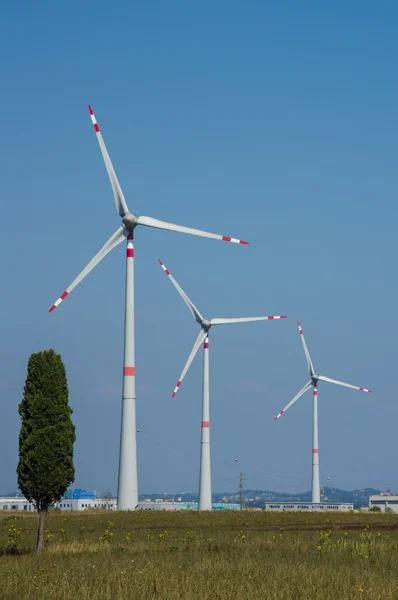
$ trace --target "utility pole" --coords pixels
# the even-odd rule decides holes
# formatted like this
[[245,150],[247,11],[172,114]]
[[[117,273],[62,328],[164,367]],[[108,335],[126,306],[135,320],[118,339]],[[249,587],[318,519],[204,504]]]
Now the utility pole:
[[243,483],[246,479],[244,475],[244,473],[240,473],[239,477],[239,481],[240,499],[240,510],[244,509],[243,508]]

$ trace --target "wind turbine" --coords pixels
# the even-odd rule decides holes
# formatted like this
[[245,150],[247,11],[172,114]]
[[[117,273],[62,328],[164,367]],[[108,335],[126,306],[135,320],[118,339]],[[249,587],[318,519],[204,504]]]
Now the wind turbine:
[[287,317],[283,316],[272,316],[241,318],[214,318],[210,320],[205,319],[176,281],[163,263],[159,260],[158,262],[177,290],[180,295],[187,305],[194,318],[200,327],[200,331],[195,343],[175,388],[172,394],[172,399],[176,395],[189,368],[202,343],[204,355],[203,368],[202,422],[201,423],[201,447],[200,470],[199,495],[199,510],[212,510],[211,483],[210,450],[210,428],[209,395],[209,332],[211,327],[218,325],[257,321],[283,319]]
[[240,244],[249,244],[247,242],[233,238],[173,224],[165,222],[146,216],[135,216],[129,210],[91,106],[89,106],[89,111],[112,187],[117,211],[122,220],[122,224],[96,255],[49,309],[51,313],[108,253],[123,241],[127,239],[126,266],[125,320],[123,382],[118,487],[118,510],[134,510],[138,504],[137,464],[136,455],[136,423],[135,390],[134,299],[134,256],[133,233],[137,225],[180,232]]
[[315,372],[300,323],[298,321],[298,327],[304,350],[311,379],[277,416],[274,420],[279,419],[286,411],[293,404],[308,390],[313,386],[313,436],[312,459],[312,503],[320,503],[320,486],[319,463],[318,430],[318,381],[327,382],[366,392],[371,392],[373,391],[362,387],[359,387],[319,375]]

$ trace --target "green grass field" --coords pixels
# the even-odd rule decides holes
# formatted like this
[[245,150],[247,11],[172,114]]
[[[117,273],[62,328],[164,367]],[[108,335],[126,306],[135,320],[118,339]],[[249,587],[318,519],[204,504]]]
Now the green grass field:
[[158,599],[177,600],[303,599],[310,600],[340,600],[356,598],[398,600],[398,515],[370,513],[340,514],[307,514],[234,511],[208,513],[180,512],[95,513],[49,513],[46,549],[39,557],[34,553],[37,518],[33,515],[5,513],[0,514],[0,598],[6,600],[92,600]]

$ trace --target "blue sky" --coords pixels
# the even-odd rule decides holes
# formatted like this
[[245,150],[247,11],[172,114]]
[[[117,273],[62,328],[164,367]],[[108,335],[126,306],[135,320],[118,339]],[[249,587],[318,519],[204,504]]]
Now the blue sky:
[[395,443],[398,414],[395,377],[397,322],[396,235],[396,177],[398,82],[396,72],[398,7],[392,2],[314,2],[154,2],[8,3],[2,10],[0,28],[1,126],[0,167],[2,273],[0,359],[1,418],[0,423],[0,493],[16,489],[19,420],[18,411],[30,352],[52,347],[64,356],[78,437],[75,448],[76,486],[116,491],[120,419],[125,261],[123,247],[116,248],[54,314],[46,314],[50,305],[119,226],[111,189],[86,107],[92,104],[131,211],[251,241],[247,248],[156,230],[138,230],[136,237],[136,303],[137,407],[140,492],[197,491],[200,442],[202,358],[199,354],[174,401],[170,395],[198,332],[195,323],[156,261],[160,257],[206,317],[288,314],[287,321],[231,326],[211,331],[211,418],[213,490],[234,490],[240,469],[246,473],[248,487],[296,491],[310,488],[312,400],[308,393],[276,424],[272,419],[307,381],[306,364],[295,322],[301,320],[315,367],[321,374],[374,389],[372,396],[326,384],[319,387],[321,481],[343,487],[378,486],[398,490]]

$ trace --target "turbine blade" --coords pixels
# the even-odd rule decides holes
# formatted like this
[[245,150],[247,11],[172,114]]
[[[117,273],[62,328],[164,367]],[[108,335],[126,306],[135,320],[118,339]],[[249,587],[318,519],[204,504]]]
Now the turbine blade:
[[122,225],[106,243],[90,262],[50,308],[47,312],[52,312],[69,294],[88,274],[107,254],[127,237],[128,232]]
[[279,419],[286,411],[293,404],[307,391],[311,388],[312,383],[311,379],[300,391],[286,406],[274,419],[275,420]]
[[336,380],[323,376],[318,376],[318,379],[322,381],[331,383],[339,385],[358,390],[371,393],[373,391],[372,390],[361,387],[356,386],[349,384]]
[[91,106],[89,106],[89,111],[94,128],[105,164],[111,183],[114,195],[116,207],[121,217],[123,217],[128,212],[128,208],[121,187],[119,183],[113,166],[100,130]]
[[303,332],[300,322],[298,322],[298,327],[303,346],[304,351],[306,358],[309,371],[310,375],[312,375],[315,373],[311,358],[308,350]]
[[207,332],[201,329],[190,354],[186,364],[177,383],[172,395],[172,398],[174,398],[193,360],[200,347],[208,335]]
[[162,261],[159,258],[158,261],[163,270],[169,278],[187,305],[189,309],[196,321],[200,324],[204,320],[201,314],[189,298],[176,281],[171,274]]
[[241,240],[217,234],[210,233],[200,230],[182,226],[177,225],[165,222],[145,216],[136,217],[138,224],[149,227],[162,229],[184,233],[204,237],[211,238],[234,243],[247,245],[248,242]]
[[270,320],[285,319],[287,316],[267,316],[263,317],[259,317],[239,318],[230,318],[232,319],[224,318],[215,318],[211,320],[211,325],[216,325],[229,324],[245,322],[259,321]]

